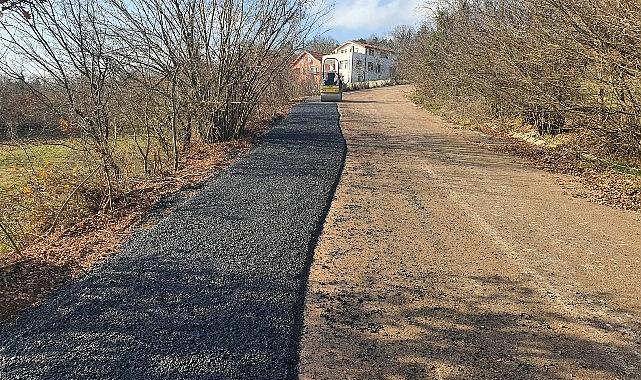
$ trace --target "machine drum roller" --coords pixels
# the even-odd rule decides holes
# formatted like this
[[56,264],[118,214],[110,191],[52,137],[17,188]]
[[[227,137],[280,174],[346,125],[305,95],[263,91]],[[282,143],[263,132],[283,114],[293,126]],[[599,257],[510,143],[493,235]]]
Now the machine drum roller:
[[342,91],[340,86],[322,86],[321,91],[321,102],[342,102]]
[[[321,102],[341,102],[342,100],[343,89],[342,82],[340,75],[340,70],[339,63],[338,59],[334,58],[326,58],[323,62],[322,66],[323,74],[323,83],[320,90],[321,96]],[[335,67],[337,72],[325,72],[326,66],[327,68],[326,62],[332,60],[336,61]]]

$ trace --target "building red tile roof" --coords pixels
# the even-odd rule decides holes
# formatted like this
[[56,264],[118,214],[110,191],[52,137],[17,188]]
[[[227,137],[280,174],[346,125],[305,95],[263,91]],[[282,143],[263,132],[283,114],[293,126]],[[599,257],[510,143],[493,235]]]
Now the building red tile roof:
[[292,65],[294,65],[302,58],[308,54],[310,55],[320,63],[322,60],[323,54],[319,52],[304,50],[306,51],[302,51],[292,62]]
[[318,52],[314,51],[308,51],[309,55],[310,54],[316,59],[320,62],[321,60],[322,62],[323,53]]

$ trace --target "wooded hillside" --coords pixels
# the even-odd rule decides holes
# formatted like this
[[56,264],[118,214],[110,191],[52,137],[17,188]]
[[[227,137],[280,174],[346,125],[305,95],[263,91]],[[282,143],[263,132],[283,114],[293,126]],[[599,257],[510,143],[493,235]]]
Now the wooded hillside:
[[438,10],[434,23],[426,23],[402,49],[401,69],[404,75],[417,83],[422,93],[435,103],[455,105],[460,110],[470,110],[489,117],[502,119],[517,118],[536,127],[541,134],[554,134],[564,131],[576,131],[584,143],[610,155],[627,157],[638,161],[641,150],[641,3],[629,0],[458,0]]

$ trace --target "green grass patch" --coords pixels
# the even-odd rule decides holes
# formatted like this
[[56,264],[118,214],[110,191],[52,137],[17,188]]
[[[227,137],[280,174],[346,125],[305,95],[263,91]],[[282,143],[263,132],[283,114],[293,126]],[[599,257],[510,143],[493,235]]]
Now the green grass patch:
[[[104,179],[100,170],[95,170],[98,163],[96,153],[82,147],[82,142],[72,139],[21,144],[11,143],[0,145],[0,223],[9,229],[13,239],[23,246],[28,245],[35,237],[40,236],[48,230],[58,211],[65,205],[56,225],[60,227],[69,226],[98,209],[103,201],[102,195],[105,187]],[[116,142],[113,156],[123,175],[118,180],[116,192],[126,187],[129,180],[144,176],[144,165],[132,136],[123,135]],[[0,231],[0,254],[12,250],[9,237]],[[73,190],[94,172],[78,191]],[[72,196],[66,204],[64,200]],[[141,144],[145,141],[139,140]]]
[[635,176],[640,177],[641,177],[641,169],[630,166],[624,163],[623,163],[616,161],[610,161],[606,163],[613,169],[618,172]]
[[68,166],[73,160],[74,150],[62,145],[46,144],[24,146],[24,149],[15,145],[7,146],[9,145],[0,146],[0,188],[5,188],[9,186],[23,185],[26,179],[35,173],[50,167]]
[[599,158],[593,155],[589,154],[582,154],[581,157],[585,160],[592,163],[600,164],[612,169],[617,172],[630,175],[641,177],[641,169],[629,165],[624,162],[616,160],[605,159]]
[[[75,184],[85,171],[83,166],[84,160],[80,150],[74,149],[77,143],[72,140],[17,144],[0,144],[0,221],[7,231],[0,234],[0,254],[12,250],[8,234],[21,246],[27,245],[34,237],[43,234],[56,212],[68,194],[72,191]],[[86,202],[74,199],[75,203],[69,207],[68,220],[72,220],[74,216],[83,215]]]
[[427,96],[423,93],[418,90],[408,94],[408,98],[414,103],[432,112],[437,113],[443,109],[442,105],[438,104],[432,99]]

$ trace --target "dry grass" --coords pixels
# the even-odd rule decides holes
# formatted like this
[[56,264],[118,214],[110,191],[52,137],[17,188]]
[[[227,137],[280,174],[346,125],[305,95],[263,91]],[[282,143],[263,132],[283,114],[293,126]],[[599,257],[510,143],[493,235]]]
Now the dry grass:
[[[84,166],[83,158],[75,148],[76,143],[72,139],[27,143],[16,142],[6,143],[0,146],[0,220],[8,230],[5,234],[0,235],[0,255],[12,250],[7,234],[10,233],[13,240],[21,247],[26,245],[36,237],[41,235],[53,218],[57,210],[76,184],[82,181]],[[86,184],[64,211],[62,222],[73,222],[87,216],[91,211],[91,194],[95,188],[91,182]]]

